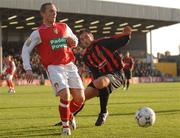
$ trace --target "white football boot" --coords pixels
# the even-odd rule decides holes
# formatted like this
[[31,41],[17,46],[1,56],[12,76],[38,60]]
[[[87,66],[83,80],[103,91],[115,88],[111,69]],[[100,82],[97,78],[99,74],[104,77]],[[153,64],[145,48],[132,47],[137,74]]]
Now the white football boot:
[[71,135],[71,131],[70,128],[62,128],[61,136],[62,135]]
[[70,126],[72,130],[75,130],[77,127],[76,121],[74,115],[70,121]]

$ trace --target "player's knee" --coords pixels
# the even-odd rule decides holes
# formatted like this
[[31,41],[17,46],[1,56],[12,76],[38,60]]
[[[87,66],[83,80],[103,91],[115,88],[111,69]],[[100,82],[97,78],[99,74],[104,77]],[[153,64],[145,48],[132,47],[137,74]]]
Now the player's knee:
[[85,100],[85,97],[80,96],[77,98],[73,98],[72,103],[76,106],[80,107],[84,104]]
[[97,89],[101,89],[107,87],[108,86],[110,82],[109,78],[105,77],[101,77],[93,81],[94,84]]
[[68,90],[64,89],[58,92],[58,97],[59,95],[61,99],[69,101],[70,99],[70,92]]
[[84,103],[85,99],[85,97],[81,97],[83,96],[79,97],[75,99],[72,99],[77,103]]
[[83,103],[85,100],[85,95],[84,90],[77,90],[79,91],[74,91],[73,95],[71,92],[74,102],[75,101],[77,101],[79,103]]
[[81,106],[85,103],[84,102],[83,100],[77,100],[75,101],[74,99],[74,103],[75,105],[80,107]]

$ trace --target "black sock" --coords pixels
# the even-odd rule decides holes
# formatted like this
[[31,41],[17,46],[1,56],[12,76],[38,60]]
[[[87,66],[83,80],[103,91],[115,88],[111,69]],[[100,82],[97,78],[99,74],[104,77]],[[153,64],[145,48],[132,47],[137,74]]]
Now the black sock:
[[80,109],[73,113],[74,116],[76,116],[83,108],[85,104],[83,104],[80,108]]
[[124,88],[126,83],[126,79],[123,73],[122,75],[122,84]]
[[129,79],[127,82],[127,88],[129,88]]
[[106,113],[107,111],[107,106],[109,97],[109,93],[108,88],[104,88],[99,90],[100,106],[101,110],[100,113]]
[[125,86],[125,80],[122,80],[123,89]]

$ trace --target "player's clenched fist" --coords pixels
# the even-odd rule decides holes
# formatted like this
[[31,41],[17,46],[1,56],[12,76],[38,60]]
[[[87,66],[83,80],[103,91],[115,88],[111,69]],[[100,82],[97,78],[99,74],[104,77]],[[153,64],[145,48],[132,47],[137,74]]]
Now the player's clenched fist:
[[26,78],[28,83],[32,83],[34,78],[34,76],[32,70],[27,70],[26,73]]
[[70,37],[66,38],[66,39],[68,47],[72,47],[70,48],[75,47],[76,47],[76,42]]
[[131,36],[132,28],[130,26],[126,26],[125,28],[124,26],[123,33],[126,34],[130,34]]

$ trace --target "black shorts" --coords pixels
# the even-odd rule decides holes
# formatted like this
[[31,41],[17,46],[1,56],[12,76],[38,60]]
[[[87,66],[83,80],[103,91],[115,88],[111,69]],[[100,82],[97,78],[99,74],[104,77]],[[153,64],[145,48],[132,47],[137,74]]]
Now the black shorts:
[[124,69],[124,74],[126,79],[131,79],[132,77],[132,71],[131,71],[128,69]]
[[[122,84],[124,80],[123,74],[119,71],[112,73],[110,73],[103,76],[105,76],[109,78],[110,82],[109,86],[107,88],[109,93],[110,93],[114,90],[122,86]],[[92,82],[87,86],[90,87],[88,86],[95,88],[95,87]]]

